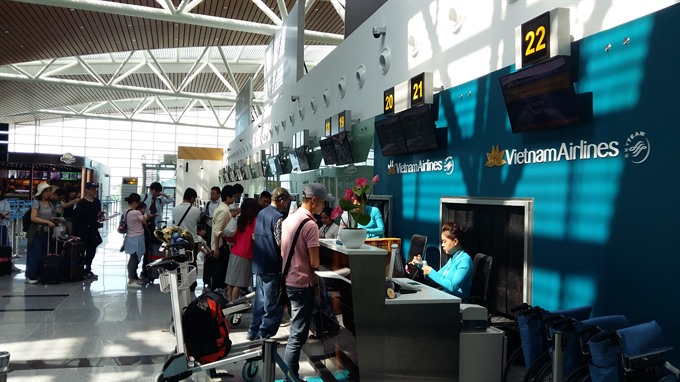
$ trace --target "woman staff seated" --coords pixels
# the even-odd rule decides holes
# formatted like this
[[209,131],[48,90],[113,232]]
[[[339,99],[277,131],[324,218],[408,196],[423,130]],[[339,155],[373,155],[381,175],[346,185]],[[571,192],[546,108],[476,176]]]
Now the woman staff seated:
[[422,265],[422,269],[425,276],[439,285],[447,292],[461,298],[465,301],[469,296],[474,272],[472,259],[463,248],[467,229],[451,222],[447,222],[442,226],[441,235],[442,248],[449,258],[445,265],[438,271],[427,265]]

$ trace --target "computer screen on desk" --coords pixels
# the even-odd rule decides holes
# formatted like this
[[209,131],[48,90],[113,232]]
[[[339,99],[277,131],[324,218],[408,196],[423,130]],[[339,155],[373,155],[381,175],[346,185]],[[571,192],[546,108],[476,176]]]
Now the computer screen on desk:
[[[393,280],[391,279],[396,278],[405,277],[403,261],[401,257],[401,253],[399,249],[394,250],[388,249],[388,253],[386,267],[386,276],[387,280]],[[382,240],[390,240],[389,238],[381,239]]]

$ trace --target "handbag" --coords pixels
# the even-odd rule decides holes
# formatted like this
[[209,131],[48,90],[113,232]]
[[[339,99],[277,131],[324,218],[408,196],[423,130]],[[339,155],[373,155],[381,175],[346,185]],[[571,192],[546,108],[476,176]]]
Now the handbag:
[[121,234],[126,234],[127,232],[127,223],[126,221],[127,215],[131,210],[131,209],[127,211],[126,212],[122,218],[117,229],[117,232]]
[[224,229],[223,232],[223,236],[228,237],[234,237],[236,234],[238,227],[237,223],[238,219],[239,218],[232,218],[228,223]]
[[292,257],[295,249],[296,243],[302,228],[308,221],[312,220],[308,218],[302,221],[296,232],[291,246],[289,252],[285,266],[282,273],[280,274],[278,279],[277,294],[277,305],[282,307],[289,305],[289,300],[287,295],[287,291],[285,283],[286,279],[290,266]]

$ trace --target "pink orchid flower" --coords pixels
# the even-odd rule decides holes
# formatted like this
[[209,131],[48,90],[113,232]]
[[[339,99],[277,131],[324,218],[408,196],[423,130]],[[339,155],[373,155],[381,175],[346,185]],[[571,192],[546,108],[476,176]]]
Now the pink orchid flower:
[[333,219],[333,220],[339,217],[343,214],[343,210],[341,209],[339,205],[332,210],[331,215],[331,219]]
[[376,174],[373,178],[372,180],[372,184],[375,185],[379,182],[379,175]]
[[358,178],[355,183],[355,184],[357,188],[361,188],[367,185],[367,179],[362,177],[363,178]]
[[344,199],[348,200],[352,200],[353,196],[354,198],[354,193],[352,189],[346,189],[344,193]]

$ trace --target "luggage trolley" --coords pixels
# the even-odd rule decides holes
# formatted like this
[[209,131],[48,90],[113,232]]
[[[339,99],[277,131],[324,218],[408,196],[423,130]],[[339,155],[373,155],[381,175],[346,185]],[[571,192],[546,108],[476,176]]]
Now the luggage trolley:
[[[182,324],[182,295],[196,279],[195,267],[188,266],[189,257],[185,254],[176,254],[155,261],[147,266],[156,268],[160,270],[161,291],[171,295],[174,332],[177,344],[176,351],[170,355],[163,366],[162,372],[156,377],[158,382],[180,381],[189,377],[196,372],[205,371],[214,377],[216,368],[229,364],[245,360],[241,376],[247,381],[253,381],[259,370],[259,361],[264,360],[263,373],[263,381],[273,381],[275,373],[275,362],[281,364],[280,357],[276,352],[277,342],[270,339],[262,341],[251,341],[240,344],[233,344],[227,358],[205,364],[192,361],[187,357],[185,349]],[[232,307],[228,307],[224,310],[228,310]]]

